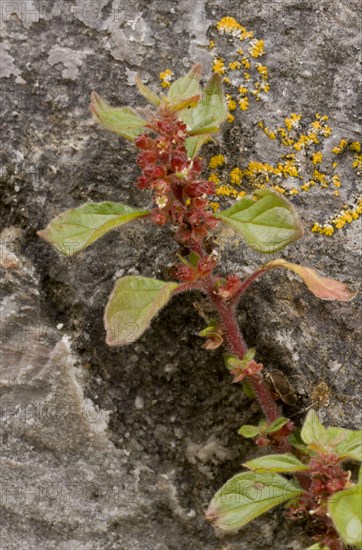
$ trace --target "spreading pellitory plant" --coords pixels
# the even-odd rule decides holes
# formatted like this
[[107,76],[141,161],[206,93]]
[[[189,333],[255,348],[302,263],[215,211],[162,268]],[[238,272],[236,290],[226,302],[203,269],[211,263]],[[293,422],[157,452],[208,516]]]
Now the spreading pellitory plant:
[[[130,107],[112,107],[94,92],[91,99],[91,110],[96,120],[108,129],[133,142],[138,150],[137,163],[142,172],[135,183],[138,188],[152,190],[154,203],[149,211],[114,202],[88,203],[60,214],[39,234],[65,256],[70,256],[82,250],[110,231],[134,220],[146,220],[159,226],[170,225],[176,242],[180,245],[179,262],[173,267],[173,280],[166,281],[140,276],[125,276],[117,280],[105,310],[106,343],[111,346],[129,345],[142,335],[154,317],[173,295],[192,290],[201,292],[211,303],[214,313],[200,335],[206,339],[203,347],[214,350],[224,342],[228,349],[226,364],[235,382],[246,382],[261,405],[266,419],[258,426],[243,426],[240,433],[246,437],[255,437],[259,446],[272,445],[279,453],[245,463],[251,472],[240,474],[231,480],[215,495],[205,516],[223,530],[235,530],[281,502],[290,502],[289,517],[319,518],[315,533],[321,546],[326,545],[332,550],[343,548],[343,544],[356,544],[356,505],[360,489],[340,466],[343,461],[359,459],[358,432],[334,428],[324,429],[313,410],[309,415],[298,440],[293,423],[280,414],[275,395],[270,390],[263,376],[263,365],[255,361],[255,349],[247,349],[236,319],[236,309],[241,297],[253,281],[271,269],[281,268],[292,270],[302,279],[312,293],[321,299],[347,301],[354,295],[343,283],[318,275],[313,269],[276,259],[268,262],[242,280],[235,274],[219,274],[215,268],[221,268],[218,251],[210,247],[211,238],[218,226],[227,226],[242,237],[247,245],[261,253],[270,254],[281,250],[304,234],[294,207],[283,196],[267,189],[258,190],[253,195],[244,197],[226,210],[215,212],[210,208],[210,198],[215,191],[214,184],[202,175],[203,161],[199,155],[200,147],[218,130],[228,115],[220,75],[214,74],[202,90],[200,85],[201,67],[197,64],[187,75],[173,82],[167,95],[157,95],[138,78],[136,82],[140,93],[154,106],[142,116]],[[296,474],[296,481],[281,477],[279,473]]]

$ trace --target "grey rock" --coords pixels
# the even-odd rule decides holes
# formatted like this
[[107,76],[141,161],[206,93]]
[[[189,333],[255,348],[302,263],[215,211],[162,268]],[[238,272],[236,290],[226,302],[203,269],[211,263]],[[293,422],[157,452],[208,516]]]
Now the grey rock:
[[[206,354],[196,334],[204,326],[195,309],[196,293],[174,298],[139,341],[124,349],[108,349],[104,342],[103,311],[116,277],[133,273],[167,279],[177,251],[170,232],[156,229],[146,222],[123,227],[70,260],[59,256],[35,235],[58,213],[88,201],[116,200],[141,208],[150,206],[150,196],[134,188],[137,173],[133,145],[95,126],[87,106],[93,88],[113,104],[145,105],[132,82],[137,72],[155,89],[160,71],[170,67],[179,75],[200,60],[209,74],[212,56],[207,46],[212,24],[225,15],[234,16],[265,41],[271,88],[263,102],[253,103],[247,112],[239,112],[232,127],[226,124],[218,143],[204,149],[206,158],[221,151],[229,159],[228,169],[253,159],[273,163],[281,152],[254,125],[261,118],[272,128],[293,111],[312,118],[316,112],[329,114],[333,135],[324,155],[343,137],[360,141],[358,121],[358,2],[274,1],[156,1],[42,2],[2,3],[1,29],[3,38],[2,107],[5,137],[0,178],[3,188],[1,210],[5,231],[1,236],[2,288],[2,386],[1,545],[3,549],[142,550],[305,548],[309,543],[299,526],[286,521],[281,508],[260,518],[237,535],[220,539],[204,520],[203,511],[216,490],[258,452],[253,443],[241,439],[236,433],[241,424],[258,422],[261,414],[229,379],[219,350]],[[257,348],[259,358],[267,367],[283,370],[301,396],[297,407],[285,411],[300,423],[316,384],[325,380],[331,388],[330,404],[319,409],[325,423],[356,429],[362,415],[357,393],[360,296],[348,303],[321,302],[309,294],[294,275],[275,270],[253,285],[239,307],[239,320],[248,344]],[[327,220],[330,214],[355,199],[358,184],[355,173],[341,163],[343,185],[338,199],[318,188],[294,199],[307,229],[303,239],[283,252],[284,259],[309,265],[356,288],[360,273],[361,225],[355,221],[328,239],[310,233],[311,220]],[[218,237],[226,270],[244,274],[266,260],[225,234]]]

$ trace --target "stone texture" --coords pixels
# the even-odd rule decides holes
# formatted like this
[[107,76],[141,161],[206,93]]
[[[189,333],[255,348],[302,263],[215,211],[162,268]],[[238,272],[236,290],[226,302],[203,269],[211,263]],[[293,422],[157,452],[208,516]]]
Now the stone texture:
[[[142,222],[113,233],[73,259],[63,259],[35,235],[59,212],[87,201],[115,200],[147,208],[150,197],[135,190],[133,183],[137,175],[132,145],[100,129],[92,122],[87,105],[93,88],[114,104],[143,104],[132,82],[137,71],[151,84],[157,83],[159,72],[170,67],[180,75],[195,61],[201,61],[208,73],[212,57],[207,47],[211,24],[224,15],[234,16],[266,42],[272,91],[264,102],[239,115],[233,127],[225,126],[218,144],[205,151],[206,156],[222,151],[235,164],[245,159],[274,160],[273,144],[256,133],[255,122],[262,118],[271,126],[293,111],[312,117],[317,111],[329,114],[335,143],[342,137],[357,139],[357,67],[359,20],[357,2],[242,1],[210,2],[183,0],[174,4],[165,1],[33,2],[2,2],[3,59],[1,78],[5,143],[2,155],[1,183],[3,187],[1,251],[2,273],[2,386],[1,547],[7,550],[22,548],[162,550],[268,548],[302,549],[308,545],[300,527],[285,522],[282,509],[267,514],[235,536],[219,539],[204,521],[203,511],[214,492],[256,452],[254,446],[235,434],[241,424],[258,421],[259,411],[229,382],[220,351],[205,353],[196,334],[203,325],[193,305],[198,295],[177,296],[138,342],[122,350],[106,348],[101,314],[115,279],[125,273],[167,278],[177,250],[169,235]],[[347,304],[322,303],[307,293],[295,276],[275,270],[253,286],[242,303],[239,316],[248,344],[258,348],[258,357],[269,367],[284,370],[300,394],[299,406],[286,412],[297,416],[310,402],[310,392],[323,379],[332,387],[330,405],[320,411],[325,422],[354,428],[362,410],[356,394],[360,297]],[[287,260],[308,264],[355,287],[359,277],[360,225],[357,221],[328,239],[310,234],[282,254]],[[294,200],[308,228],[311,219],[324,219],[357,193],[353,174],[347,174],[340,201],[318,190]],[[226,235],[219,236],[226,270],[242,273],[265,261]]]

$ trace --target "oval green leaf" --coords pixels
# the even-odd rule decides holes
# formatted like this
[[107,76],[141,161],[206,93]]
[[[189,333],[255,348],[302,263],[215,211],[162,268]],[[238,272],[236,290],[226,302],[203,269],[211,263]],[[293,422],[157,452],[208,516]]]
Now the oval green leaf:
[[186,145],[188,155],[191,159],[196,155],[202,145],[211,134],[218,131],[220,124],[225,121],[228,112],[220,75],[214,74],[206,86],[203,93],[203,98],[195,108],[182,111],[180,114],[181,119],[188,125],[189,131],[191,137],[187,138]]
[[328,511],[339,534],[346,545],[351,545],[360,548],[362,544],[362,486],[358,485],[336,493],[329,498],[328,503]]
[[292,242],[301,237],[303,233],[298,217],[294,210],[293,206],[284,198],[276,193],[269,190],[260,190],[255,193],[257,199],[255,202],[252,197],[244,197],[233,206],[227,210],[215,213],[214,216],[233,228],[234,231],[242,235],[250,247],[262,253],[272,253],[282,249]]
[[41,237],[51,244],[63,255],[70,256],[87,247],[108,232],[128,222],[149,215],[148,211],[137,210],[129,206],[118,203],[106,202],[100,203],[87,203],[80,207],[68,210],[64,212],[51,221],[47,227],[37,233]]
[[350,301],[356,294],[348,289],[348,288],[344,283],[318,275],[316,271],[310,268],[288,262],[282,259],[277,259],[262,266],[266,269],[278,268],[279,267],[291,270],[297,274],[304,282],[312,293],[319,298],[325,300]]
[[243,425],[238,431],[237,433],[245,438],[252,438],[258,435],[261,429],[261,427],[260,426],[248,425]]
[[300,495],[303,491],[283,477],[275,473],[259,474],[252,472],[247,472],[237,475],[230,479],[215,495],[212,500],[206,513],[206,518],[221,530],[228,531],[235,531],[265,512],[281,503],[295,498]]
[[274,433],[280,430],[283,426],[289,422],[289,419],[284,417],[279,417],[267,426],[265,431],[267,432],[265,433]]
[[202,72],[202,68],[201,64],[196,64],[189,72],[187,75],[178,79],[171,84],[168,94],[168,98],[172,103],[176,104],[183,100],[191,97],[200,93],[200,80]]
[[327,433],[329,440],[333,437],[335,443],[333,447],[334,452],[341,458],[355,460],[362,463],[362,430],[349,430],[341,428],[327,428]]
[[319,420],[317,412],[311,409],[308,413],[301,431],[301,436],[304,442],[308,444],[315,444],[319,446],[323,446],[327,443],[328,439],[326,430]]
[[104,322],[107,334],[106,343],[110,346],[118,346],[130,344],[138,339],[148,327],[152,319],[169,300],[174,290],[179,286],[177,283],[160,281],[156,279],[138,276],[127,276],[118,280],[110,297],[105,311]]
[[116,108],[112,107],[95,92],[92,92],[90,108],[95,120],[108,129],[127,139],[134,141],[137,136],[141,133],[147,122],[137,115],[135,111],[129,107],[124,107]]
[[243,465],[249,469],[259,473],[270,472],[279,473],[296,472],[306,470],[308,469],[308,467],[291,454],[286,453],[282,454],[267,455],[249,461],[244,464]]

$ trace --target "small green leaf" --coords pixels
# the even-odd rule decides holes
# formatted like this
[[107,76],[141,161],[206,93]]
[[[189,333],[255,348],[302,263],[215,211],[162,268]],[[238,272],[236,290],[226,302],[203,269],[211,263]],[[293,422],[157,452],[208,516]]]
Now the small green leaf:
[[362,547],[362,485],[357,485],[345,490],[337,492],[328,499],[328,511],[339,534],[346,545],[350,545],[358,547]]
[[280,417],[268,425],[266,429],[266,433],[274,433],[280,430],[283,426],[289,422],[289,419],[284,417]]
[[239,529],[243,526],[270,509],[281,503],[295,498],[303,492],[302,490],[281,476],[273,473],[263,474],[259,474],[252,472],[246,472],[237,475],[230,479],[215,495],[212,500],[206,513],[206,518],[221,530],[228,531],[233,531]]
[[238,434],[242,435],[245,438],[252,438],[256,436],[260,433],[261,427],[259,426],[248,425],[244,425],[238,430]]
[[269,269],[281,267],[291,270],[297,274],[304,282],[312,293],[319,298],[325,300],[348,301],[352,300],[356,293],[349,290],[345,284],[330,278],[322,277],[314,270],[306,267],[288,262],[282,259],[278,259],[268,263],[264,267],[264,269]]
[[92,92],[90,108],[95,120],[101,124],[106,128],[118,134],[127,139],[134,140],[141,133],[147,122],[137,115],[135,111],[129,107],[113,108],[95,92]]
[[169,300],[174,290],[179,286],[177,283],[160,281],[156,279],[138,276],[127,276],[118,280],[110,297],[105,312],[104,321],[107,334],[106,343],[111,346],[116,346],[127,345],[138,339],[148,327],[152,319]]
[[276,193],[269,190],[261,190],[256,192],[257,200],[255,201],[250,197],[244,197],[233,206],[227,210],[215,213],[214,216],[233,228],[236,232],[241,234],[251,248],[263,253],[272,253],[283,248],[289,244],[302,236],[303,232],[298,218],[292,205],[285,199]]
[[249,362],[253,360],[255,356],[256,351],[254,348],[250,348],[245,354],[243,358],[244,359],[240,359],[236,356],[229,354],[225,354],[224,357],[225,363],[228,370],[232,370],[236,368],[238,368],[242,369],[247,367]]
[[189,158],[193,158],[195,156],[202,145],[208,138],[210,134],[217,132],[221,123],[226,119],[228,111],[222,85],[222,81],[220,75],[214,74],[204,89],[203,97],[196,108],[183,111],[180,113],[180,117],[189,128],[190,137],[186,139],[186,146]]
[[243,465],[249,469],[250,469],[259,473],[269,472],[282,473],[302,471],[309,468],[291,454],[286,453],[284,454],[280,454],[268,455],[257,458],[249,461]]
[[118,203],[106,202],[100,203],[87,203],[80,207],[68,210],[53,219],[45,229],[36,233],[55,247],[63,255],[70,256],[85,248],[108,232],[128,222],[149,215],[148,211],[137,210],[129,206]]
[[196,64],[190,71],[187,75],[178,79],[171,84],[168,94],[168,98],[172,103],[177,104],[182,100],[198,94],[201,92],[200,85],[200,79],[202,71],[202,67],[200,64]]
[[326,430],[320,422],[316,411],[313,410],[309,411],[304,423],[303,427],[301,431],[301,436],[304,442],[308,444],[315,444],[323,447],[327,442],[327,434]]
[[333,433],[337,438],[338,442],[338,434],[340,437],[340,442],[335,445],[333,449],[336,454],[341,458],[354,460],[362,462],[362,430],[358,430],[354,431],[341,428],[328,428],[327,431],[328,438],[330,438]]
[[141,94],[151,103],[156,106],[160,106],[161,100],[157,94],[153,92],[150,88],[143,83],[139,75],[137,75],[135,81],[138,89]]
[[328,547],[324,545],[322,546],[318,543],[316,543],[306,549],[308,550],[330,550],[329,547]]

